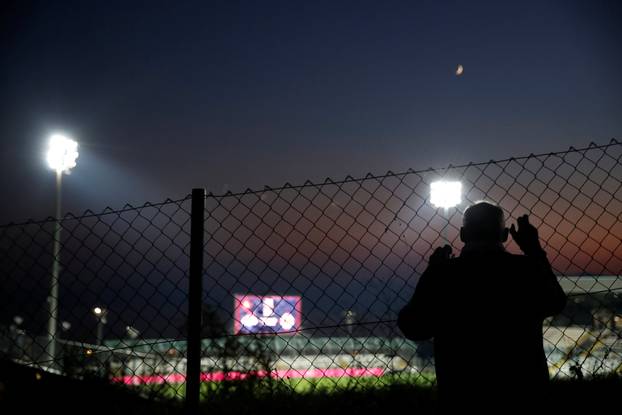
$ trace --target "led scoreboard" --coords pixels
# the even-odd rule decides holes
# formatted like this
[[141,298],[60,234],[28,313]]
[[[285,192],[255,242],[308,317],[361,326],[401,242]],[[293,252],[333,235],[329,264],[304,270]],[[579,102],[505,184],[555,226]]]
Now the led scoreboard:
[[284,296],[268,295],[264,296],[248,295],[235,295],[234,314],[234,334],[263,334],[288,333],[292,334],[300,328],[301,316],[301,296]]

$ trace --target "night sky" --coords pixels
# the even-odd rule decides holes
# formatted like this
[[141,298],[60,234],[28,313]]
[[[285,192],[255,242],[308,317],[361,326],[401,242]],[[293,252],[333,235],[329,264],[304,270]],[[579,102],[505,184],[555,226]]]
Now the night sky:
[[[622,3],[614,1],[426,2],[223,2],[3,1],[0,23],[0,157],[1,223],[54,214],[54,175],[44,163],[45,142],[52,132],[65,132],[81,143],[77,169],[64,179],[64,210],[78,212],[186,196],[194,186],[217,192],[335,177],[422,168],[563,149],[622,137]],[[464,65],[464,75],[455,76],[457,64]]]

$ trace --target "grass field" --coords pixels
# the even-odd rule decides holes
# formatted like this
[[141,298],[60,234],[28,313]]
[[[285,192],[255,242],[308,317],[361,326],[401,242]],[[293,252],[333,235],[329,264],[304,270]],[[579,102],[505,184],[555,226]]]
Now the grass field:
[[[210,382],[203,383],[203,399],[200,414],[241,415],[254,415],[287,413],[323,415],[342,414],[372,415],[410,412],[423,415],[437,414],[439,402],[436,386],[431,386],[432,378],[403,374],[401,376],[389,375],[377,378],[282,380],[253,379],[244,381]],[[184,385],[153,385],[136,387],[108,383],[100,379],[75,379],[0,360],[0,414],[49,413],[103,415],[131,414],[166,415],[186,414],[183,403]],[[622,376],[607,376],[581,380],[567,379],[553,381],[548,395],[550,407],[534,409],[534,413],[586,414],[591,413],[611,414],[619,413],[619,393],[622,388]],[[512,413],[511,403],[506,403],[498,413]],[[133,392],[152,392],[152,399],[146,399]],[[480,395],[486,398],[487,391],[484,385]]]
[[[424,387],[433,385],[435,381],[435,372],[424,372],[415,374],[401,373],[391,374],[378,377],[308,378],[276,379],[258,378],[241,381],[209,382],[201,382],[201,399],[208,400],[220,397],[220,395],[228,395],[247,392],[252,388],[254,396],[273,393],[277,391],[281,393],[310,394],[316,393],[327,394],[344,391],[372,391],[391,386],[420,386]],[[162,383],[164,384],[128,386],[130,388],[145,393],[150,396],[160,396],[164,398],[172,398],[183,399],[185,395],[185,384],[178,384]]]

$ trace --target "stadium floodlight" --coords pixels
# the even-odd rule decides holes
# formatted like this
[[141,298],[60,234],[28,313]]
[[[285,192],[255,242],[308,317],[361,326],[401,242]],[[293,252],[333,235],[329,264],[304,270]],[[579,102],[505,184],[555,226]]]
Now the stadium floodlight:
[[50,138],[48,145],[48,150],[46,159],[50,168],[58,172],[63,172],[68,173],[70,169],[76,166],[76,160],[78,157],[78,146],[77,142],[61,134],[53,134]]
[[430,201],[433,206],[437,208],[443,208],[445,218],[446,222],[441,232],[446,245],[449,245],[448,228],[450,219],[449,214],[449,209],[453,207],[458,206],[461,202],[462,184],[458,181],[452,181],[440,180],[431,183],[430,189],[431,193],[430,197]]
[[50,289],[50,294],[48,298],[49,311],[47,352],[48,356],[52,361],[52,366],[56,365],[56,350],[58,319],[58,306],[60,263],[61,233],[61,199],[62,177],[63,173],[68,173],[72,168],[76,166],[76,160],[78,157],[78,146],[77,142],[61,134],[52,134],[48,143],[48,149],[46,157],[49,167],[56,172],[56,221],[54,235],[52,274]]
[[430,183],[431,196],[430,200],[431,204],[438,208],[448,209],[459,205],[461,202],[462,184],[458,181],[446,181],[443,180]]

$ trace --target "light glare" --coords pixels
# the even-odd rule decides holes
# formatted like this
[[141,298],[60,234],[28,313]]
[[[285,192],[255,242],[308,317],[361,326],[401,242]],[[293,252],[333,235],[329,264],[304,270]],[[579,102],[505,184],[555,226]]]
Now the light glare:
[[461,194],[462,186],[461,182],[455,181],[438,181],[431,183],[431,196],[430,201],[434,207],[447,209],[456,206],[461,203]]
[[76,160],[78,157],[78,146],[77,142],[59,134],[55,134],[51,136],[48,146],[47,161],[50,168],[59,172],[67,172],[72,168],[76,166]]

